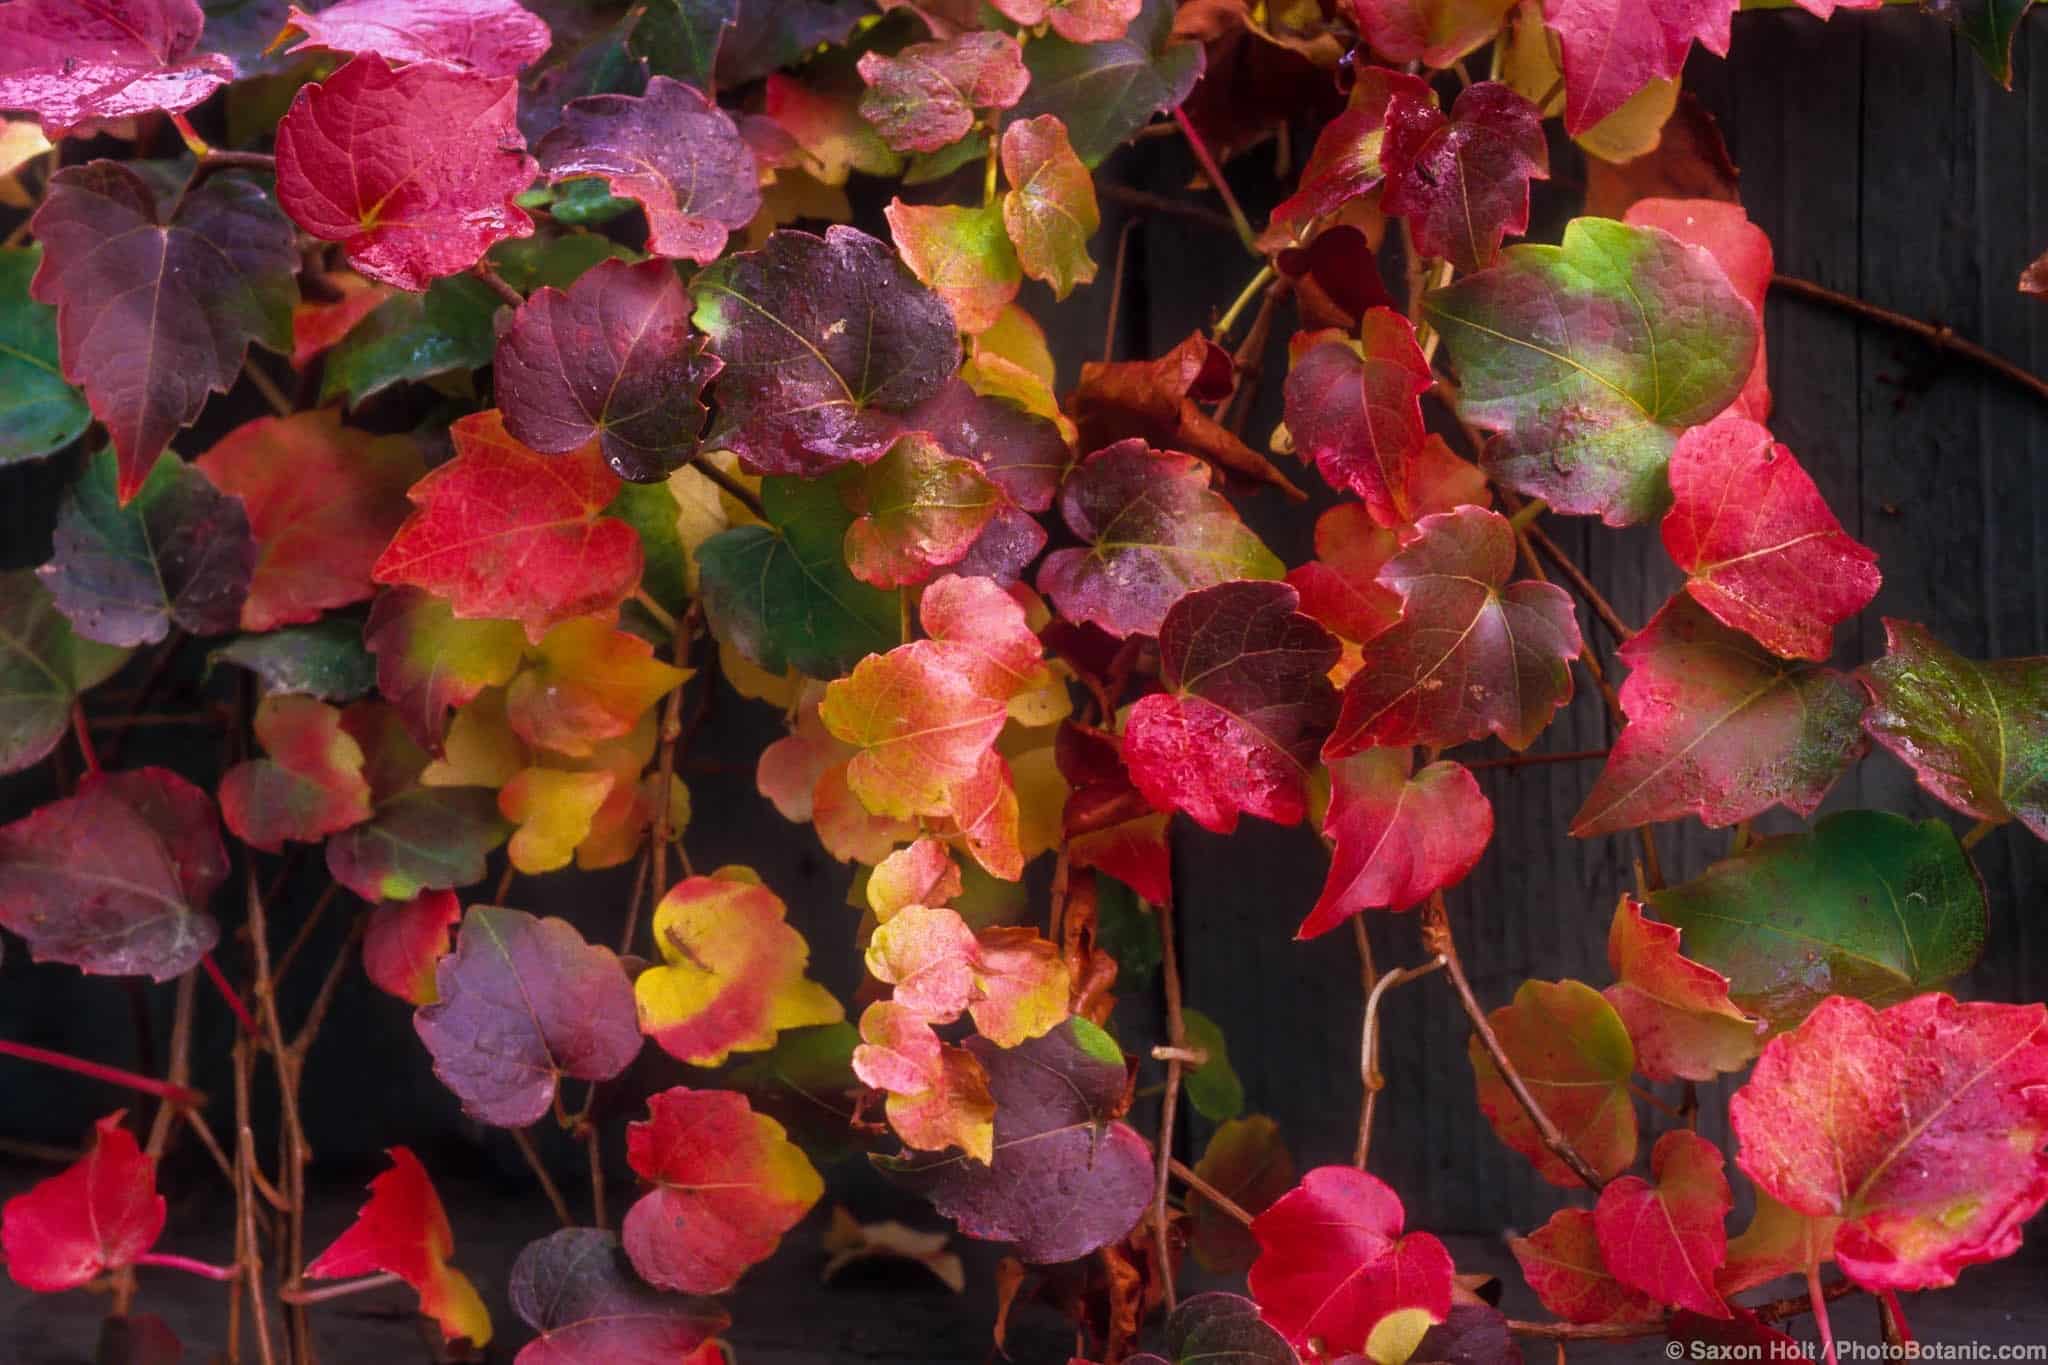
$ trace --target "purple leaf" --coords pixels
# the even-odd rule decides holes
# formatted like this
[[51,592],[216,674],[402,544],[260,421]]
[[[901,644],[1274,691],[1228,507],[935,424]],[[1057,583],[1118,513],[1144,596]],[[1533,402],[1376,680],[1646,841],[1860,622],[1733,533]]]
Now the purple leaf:
[[657,481],[690,459],[708,414],[700,394],[722,365],[689,326],[689,300],[672,266],[659,259],[635,264],[607,259],[584,274],[565,291],[545,287],[529,297],[500,337],[495,361],[497,396],[509,433],[535,451],[566,454],[597,437],[605,460],[620,477],[641,482]]
[[434,1059],[435,1074],[462,1100],[466,1114],[502,1127],[525,1127],[546,1114],[562,1076],[597,1082],[617,1075],[636,1058],[642,1042],[632,989],[617,958],[608,949],[587,944],[568,922],[490,906],[471,906],[458,933],[455,950],[436,968],[439,1002],[416,1011],[416,1029]]

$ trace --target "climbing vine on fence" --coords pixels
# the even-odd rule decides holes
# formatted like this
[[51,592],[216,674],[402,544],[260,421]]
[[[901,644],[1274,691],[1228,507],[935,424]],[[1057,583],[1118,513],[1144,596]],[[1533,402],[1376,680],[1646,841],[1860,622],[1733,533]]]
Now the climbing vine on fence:
[[[1692,49],[1741,57],[1752,0],[348,0],[14,0],[1,6],[0,463],[60,484],[43,565],[0,575],[0,766],[44,799],[0,831],[0,923],[40,962],[175,988],[168,1061],[141,1070],[0,1039],[0,1055],[131,1090],[74,1163],[4,1206],[5,1269],[28,1290],[109,1292],[103,1361],[177,1358],[151,1302],[175,1272],[221,1280],[225,1359],[309,1363],[326,1304],[406,1284],[454,1354],[513,1333],[521,1365],[746,1358],[749,1327],[720,1302],[820,1201],[831,1162],[867,1159],[965,1237],[1003,1242],[1002,1307],[1039,1297],[1072,1316],[1077,1360],[1496,1362],[1638,1336],[1766,1348],[1843,1294],[1876,1295],[1887,1340],[1910,1339],[1898,1298],[2012,1253],[2048,1191],[2048,1010],[1945,993],[1979,959],[1990,909],[1969,850],[1982,839],[2048,838],[2048,658],[1969,659],[1917,622],[1887,619],[1884,655],[1841,665],[1835,635],[1878,594],[1882,570],[1774,433],[1761,306],[1772,285],[1902,327],[2048,397],[2040,380],[1940,328],[1777,275],[1710,117],[1679,88]],[[1216,933],[1176,900],[1171,841],[1229,837],[1246,818],[1321,831],[1330,873],[1313,905],[1277,908],[1261,933],[1357,936],[1361,1067],[1327,1084],[1359,1117],[1353,1161],[1298,1171],[1280,1130],[1245,1106],[1223,1032],[1181,988],[1178,948]],[[308,1242],[306,1092],[367,1082],[323,1070],[315,1042],[341,982],[359,970],[413,1020],[421,1055],[471,1119],[511,1133],[562,1224],[482,1294],[425,1164],[396,1146],[354,1224],[323,1249]],[[1558,1191],[1557,1213],[1512,1246],[1546,1319],[1513,1321],[1372,1171],[1381,1002],[1410,982],[1469,1018],[1468,1116]],[[1607,980],[1530,980],[1489,1011],[1466,979],[1450,892],[1490,853],[1495,814],[1473,770],[1544,760],[1600,765],[1557,839],[1620,840],[1638,872],[1612,915]],[[1042,324],[1081,291],[1126,292],[1127,239],[1100,232],[1104,201],[1243,248],[1203,327],[1158,355],[1105,354],[1062,388]],[[839,863],[851,905],[795,903],[791,868],[697,867],[690,855],[692,740],[723,723],[716,695],[786,722],[755,771],[760,796]],[[1656,529],[1684,585],[1646,621],[1624,620],[1550,533],[1571,518]],[[157,1173],[175,1142],[236,1213],[232,1261],[184,1255]],[[1858,762],[1903,762],[1957,820],[1817,807]],[[623,935],[527,910],[536,878],[611,869]],[[1944,18],[2005,84],[2026,0],[1943,0]],[[960,1282],[944,1239],[837,1220],[834,1260],[893,1253]],[[855,915],[868,983],[849,1000],[820,985],[806,929]],[[1176,196],[1124,185],[1117,149],[1156,136],[1182,142],[1200,174]],[[1659,865],[1658,828],[1685,819],[1734,831],[1726,858],[1674,885]],[[1530,190],[1563,156],[1585,166],[1582,214],[1530,241]],[[1610,749],[1544,750],[1545,729],[1581,688],[1611,713]],[[197,1013],[234,1021],[231,1097],[193,1088]],[[1157,998],[1165,1042],[1130,1056],[1110,1028],[1116,998]],[[1231,191],[1244,160],[1283,169],[1292,191],[1259,223]],[[121,762],[138,728],[194,726],[179,769]],[[591,1182],[563,1190],[532,1143],[536,1124],[585,1147]],[[1243,517],[1313,519],[1314,557],[1287,564]],[[1700,1133],[1700,1083],[1734,1075],[1728,1151]],[[1796,0],[1814,22],[1871,23],[1875,0]],[[1412,926],[1399,962],[1372,961],[1370,915]],[[1245,1291],[1180,1296],[1192,1260]],[[609,1144],[639,1187],[607,1208]],[[1605,913],[1549,887],[1543,913]],[[1731,1231],[1736,1181],[1754,1188],[1754,1217]],[[1262,384],[1284,421],[1253,425]],[[1217,1122],[1197,1152],[1186,1111]]]

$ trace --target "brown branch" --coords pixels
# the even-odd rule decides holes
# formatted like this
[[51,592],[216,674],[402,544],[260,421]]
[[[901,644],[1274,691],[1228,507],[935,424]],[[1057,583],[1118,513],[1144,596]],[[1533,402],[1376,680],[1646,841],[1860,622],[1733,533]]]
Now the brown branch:
[[1178,218],[1204,225],[1235,236],[1236,228],[1227,215],[1202,206],[1168,196],[1111,183],[1101,183],[1096,188],[1100,197],[1142,213]]
[[[283,1162],[279,1181],[286,1199],[286,1240],[282,1269],[286,1287],[299,1288],[304,1266],[305,1170],[310,1161],[310,1149],[302,1124],[300,1108],[300,1055],[287,1045],[277,1005],[265,903],[257,882],[252,858],[245,864],[245,892],[248,904],[248,932],[256,974],[254,993],[278,1084]],[[294,1360],[311,1360],[310,1322],[302,1307],[288,1306],[286,1316]]]
[[1134,218],[1125,221],[1119,232],[1110,285],[1101,359],[1105,364],[1113,360],[1123,297],[1130,239],[1139,222]]
[[[1162,1100],[1152,1217],[1155,1246],[1168,1310],[1176,1305],[1177,1293],[1171,1266],[1167,1200],[1174,1133],[1183,1063],[1175,1059],[1167,1061],[1167,1074]],[[1185,1049],[1186,1039],[1170,898],[1156,905],[1162,946],[1162,975],[1167,1013],[1168,1042],[1176,1050]]]
[[1537,523],[1531,522],[1525,529],[1526,535],[1572,584],[1575,589],[1610,632],[1617,644],[1625,642],[1636,632],[1624,623],[1618,613],[1584,573]]
[[[1674,1314],[1647,1322],[1632,1323],[1582,1324],[1509,1320],[1507,1325],[1515,1336],[1560,1341],[1627,1341],[1667,1335]],[[1770,1324],[1812,1312],[1812,1301],[1807,1293],[1803,1293],[1768,1302],[1747,1310],[1759,1321]],[[1830,1302],[1857,1292],[1857,1287],[1846,1279],[1824,1287],[1823,1298]]]
[[1177,1159],[1170,1158],[1166,1164],[1170,1172],[1234,1220],[1247,1227],[1253,1222],[1253,1215],[1202,1177],[1194,1170]]
[[248,1285],[261,1365],[275,1365],[275,1353],[271,1337],[256,1216],[253,1174],[258,1168],[250,1113],[251,1041],[244,1035],[237,1038],[233,1048],[235,1079],[237,1132],[237,1163],[240,1179],[237,1194],[236,1263],[242,1274],[230,1284],[227,1354],[230,1363],[239,1359],[238,1342],[241,1322],[240,1299],[242,1286]]
[[1945,325],[1931,323],[1900,314],[1804,279],[1775,273],[1770,281],[1773,288],[1810,301],[1823,303],[1861,318],[1914,335],[1938,351],[1960,356],[2031,392],[2037,398],[2048,402],[2048,381],[2018,365],[1957,334]]
[[586,1121],[581,1126],[586,1147],[591,1187],[593,1211],[593,1225],[602,1230],[608,1228],[604,1171],[602,1161],[600,1129],[597,1125]]
[[[189,1086],[192,1030],[196,1006],[197,977],[189,970],[179,980],[175,991],[173,1020],[169,1048],[170,1058],[164,1078],[168,1084],[184,1088]],[[144,1150],[152,1160],[160,1159],[165,1151],[174,1120],[182,1107],[166,1095],[154,1115]]]
[[563,1227],[567,1228],[577,1226],[562,1194],[545,1167],[525,1130],[514,1128],[507,1131],[540,1184],[547,1198]]
[[1560,1159],[1591,1191],[1599,1192],[1606,1183],[1544,1111],[1505,1052],[1486,1015],[1473,994],[1458,955],[1441,891],[1432,895],[1423,914],[1424,945],[1444,959],[1443,964],[1461,1004],[1496,1069],[1531,1122],[1544,1146]]

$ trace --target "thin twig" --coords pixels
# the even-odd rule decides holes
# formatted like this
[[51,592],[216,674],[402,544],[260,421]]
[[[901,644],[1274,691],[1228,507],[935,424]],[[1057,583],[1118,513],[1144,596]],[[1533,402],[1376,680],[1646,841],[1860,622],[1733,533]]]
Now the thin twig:
[[1253,1215],[1202,1177],[1194,1170],[1177,1159],[1170,1158],[1166,1164],[1172,1175],[1180,1179],[1227,1215],[1242,1225],[1249,1227],[1253,1221]]
[[1617,643],[1627,642],[1636,632],[1624,623],[1618,613],[1592,583],[1589,578],[1563,551],[1538,523],[1530,522],[1524,531],[1534,544],[1565,576],[1610,632]]
[[[254,994],[278,1083],[284,1160],[279,1179],[286,1201],[286,1243],[281,1271],[286,1287],[298,1288],[304,1269],[305,1170],[311,1159],[300,1111],[300,1054],[287,1045],[276,1001],[275,979],[268,941],[267,913],[252,859],[245,864],[245,890],[248,906],[248,932],[255,968]],[[288,1306],[286,1317],[293,1358],[302,1365],[310,1365],[312,1354],[310,1323],[302,1307]]]
[[1441,891],[1431,896],[1423,916],[1424,945],[1444,959],[1444,967],[1465,1012],[1496,1069],[1535,1128],[1542,1143],[1590,1189],[1599,1192],[1606,1183],[1562,1133],[1535,1098],[1504,1049],[1470,987],[1458,955]]
[[560,1190],[547,1171],[525,1130],[514,1128],[507,1131],[540,1184],[544,1193],[563,1227],[575,1227],[575,1221]]
[[769,519],[760,497],[708,459],[704,453],[700,452],[691,459],[690,465],[716,486],[742,504],[754,516],[765,523]]
[[593,1207],[593,1226],[601,1230],[608,1229],[604,1170],[601,1149],[601,1132],[597,1124],[586,1121],[581,1125],[587,1152]]
[[313,1289],[282,1290],[278,1296],[285,1303],[303,1307],[404,1283],[401,1277],[393,1273],[383,1272],[338,1282]]
[[1227,214],[1217,212],[1203,206],[1169,196],[1111,183],[1101,183],[1096,188],[1100,197],[1141,213],[1178,218],[1213,228],[1221,232],[1235,235],[1236,229]]
[[274,970],[278,979],[286,978],[299,953],[309,939],[325,912],[341,890],[340,882],[329,881],[308,912],[285,951],[277,960]]
[[238,1358],[237,1343],[240,1321],[239,1301],[242,1286],[248,1286],[261,1365],[276,1365],[265,1293],[252,1173],[258,1169],[254,1137],[250,1119],[251,1041],[242,1036],[234,1043],[234,1063],[236,1082],[237,1158],[242,1180],[239,1187],[236,1258],[243,1273],[230,1287],[230,1323],[228,1356],[231,1363]]
[[1362,1102],[1359,1139],[1354,1156],[1354,1164],[1361,1170],[1365,1169],[1370,1149],[1370,1139],[1378,1093],[1385,1087],[1377,1068],[1378,1035],[1377,1016],[1381,999],[1388,990],[1427,976],[1447,965],[1447,958],[1440,953],[1429,961],[1416,967],[1399,969],[1378,979],[1367,997],[1361,1035],[1361,1075],[1366,1095]]
[[1110,285],[1101,359],[1106,363],[1114,359],[1130,242],[1133,233],[1140,223],[1135,217],[1124,222],[1119,232]]
[[[1223,200],[1235,233],[1247,252],[1254,256],[1263,256],[1257,244],[1257,234],[1251,226],[1212,153],[1181,107],[1176,105],[1172,113],[1190,149],[1211,185]],[[1172,1296],[1169,1292],[1169,1307]]]
[[[1164,1300],[1169,1311],[1176,1305],[1177,1293],[1171,1268],[1167,1199],[1176,1118],[1183,1063],[1177,1059],[1167,1061],[1167,1073],[1162,1100],[1152,1218],[1156,1253],[1163,1281]],[[1170,898],[1155,906],[1162,946],[1162,975],[1167,1013],[1168,1041],[1175,1049],[1185,1049],[1185,1030]]]
[[244,1032],[252,1036],[259,1036],[261,1031],[255,1019],[229,981],[210,952],[202,955],[200,962],[206,976],[239,1022]]
[[337,991],[339,984],[352,960],[355,949],[367,927],[367,919],[358,917],[352,924],[345,939],[332,960],[298,1033],[290,1043],[295,1068],[301,1065],[320,1029]]
[[291,416],[297,407],[256,361],[252,351],[244,366],[243,373],[278,417]]
[[[1671,1325],[1671,1315],[1638,1323],[1576,1324],[1561,1322],[1507,1321],[1508,1329],[1517,1336],[1558,1341],[1625,1341],[1667,1335]],[[1773,1301],[1746,1310],[1758,1320],[1768,1325],[1812,1312],[1812,1300],[1806,1292]],[[1826,1286],[1822,1292],[1823,1300],[1831,1302],[1858,1291],[1853,1283],[1843,1280]]]
[[[189,1084],[190,1076],[191,1041],[196,1005],[197,978],[188,970],[179,980],[175,992],[168,1062],[165,1077],[167,1083],[183,1087]],[[154,1116],[144,1149],[151,1160],[160,1159],[166,1149],[174,1119],[182,1108],[191,1113],[188,1106],[180,1106],[167,1097],[160,1104]]]
[[2048,402],[2048,380],[1956,334],[1950,327],[1912,318],[1798,277],[1774,273],[1771,282],[1772,288],[1812,301],[1819,302],[1915,336],[1936,349],[1968,359],[2032,393],[2036,397]]
[[0,1056],[11,1056],[53,1067],[125,1087],[179,1105],[196,1105],[204,1102],[203,1094],[186,1086],[30,1045],[0,1039]]

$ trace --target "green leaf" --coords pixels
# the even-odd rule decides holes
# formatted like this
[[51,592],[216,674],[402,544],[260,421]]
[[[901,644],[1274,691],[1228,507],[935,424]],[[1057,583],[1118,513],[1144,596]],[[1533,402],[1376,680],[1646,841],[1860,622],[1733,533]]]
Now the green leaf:
[[64,381],[59,371],[55,309],[30,299],[28,285],[43,257],[39,246],[0,249],[0,465],[43,456],[64,446],[81,434],[92,419],[82,394]]
[[1850,995],[1880,1007],[1940,987],[1974,966],[1982,950],[1988,921],[1984,886],[1950,828],[1938,819],[1918,823],[1881,811],[1849,811],[1821,820],[1811,832],[1762,840],[1684,884],[1651,894],[1648,899],[1657,919],[1680,928],[1688,957],[1728,976],[1732,1001],[1781,1029],[1797,1025],[1819,1001],[1831,994]]
[[1119,985],[1129,993],[1144,993],[1149,987],[1152,976],[1163,960],[1163,946],[1156,917],[1146,908],[1128,886],[1097,869],[1095,876],[1097,892],[1097,943],[1117,961]]
[[2013,47],[2017,28],[2034,0],[1939,0],[1922,4],[1924,8],[1953,24],[1958,33],[1978,55],[1989,72],[2008,90],[2013,82]]
[[1913,769],[1922,786],[1949,806],[1978,819],[2002,823],[2017,818],[2039,837],[2048,840],[2048,656],[1979,661],[1956,654],[1916,623],[1887,618],[1887,654],[1861,671],[1874,703],[1862,719],[1866,731]]
[[[611,195],[606,180],[598,178],[568,180],[552,188],[545,207],[550,216],[558,223],[571,226],[601,224],[617,218],[636,208],[636,202]],[[574,241],[579,239],[566,238],[561,240]]]
[[1176,107],[1186,99],[1203,72],[1204,62],[1202,45],[1173,39],[1174,0],[1147,0],[1121,39],[1079,44],[1051,34],[1025,44],[1025,63],[1032,77],[1028,92],[1011,113],[1012,121],[1053,114],[1065,123],[1074,151],[1092,169],[1156,114]]
[[815,678],[837,678],[870,653],[883,652],[900,642],[898,595],[863,585],[848,572],[843,556],[844,535],[853,518],[840,497],[838,479],[768,478],[762,482],[762,497],[771,527],[743,526],[712,536],[696,551],[704,602],[714,627],[751,661],[776,674],[792,665]]
[[1425,296],[1425,317],[1445,337],[1460,385],[1458,415],[1475,426],[1501,434],[1484,453],[1488,475],[1563,512],[1600,515],[1611,526],[1638,523],[1660,514],[1671,500],[1665,470],[1679,431],[1713,418],[1742,391],[1758,344],[1759,320],[1709,255],[1658,230],[1583,217],[1567,225],[1562,246],[1525,244],[1507,248],[1498,264]]
[[363,645],[361,620],[348,616],[335,616],[310,624],[243,636],[214,652],[210,660],[238,665],[258,675],[266,695],[303,694],[331,702],[345,702],[367,694],[375,683],[375,662]]
[[1186,1073],[1183,1084],[1191,1104],[1204,1117],[1218,1122],[1237,1117],[1243,1112],[1245,1097],[1242,1083],[1230,1062],[1226,1041],[1220,1027],[1206,1015],[1194,1009],[1183,1009],[1183,1035],[1186,1046],[1203,1050],[1210,1056],[1206,1063]]
[[714,73],[718,50],[727,29],[737,23],[740,0],[650,0],[634,26],[627,43],[627,52],[646,60],[652,72],[688,83],[706,94],[714,92]]
[[127,649],[108,646],[77,636],[33,571],[24,570],[0,574],[0,773],[16,772],[42,759],[59,743],[69,726],[72,704],[79,694],[111,676],[130,655]]
[[667,483],[624,483],[604,513],[629,523],[639,535],[643,554],[642,589],[671,614],[679,616],[688,606],[689,596],[687,588],[688,554],[679,529],[679,507]]
[[40,571],[58,605],[80,634],[107,644],[130,646],[162,640],[173,624],[197,635],[225,634],[237,628],[259,554],[241,498],[220,492],[198,468],[172,455],[157,461],[125,507],[117,497],[117,454],[108,447],[89,462],[62,502],[54,531],[52,560]]
[[322,377],[320,403],[344,397],[351,407],[394,383],[422,380],[446,372],[473,370],[490,363],[496,348],[494,316],[501,301],[481,280],[465,275],[436,280],[424,294],[398,293],[361,320],[327,355]]

